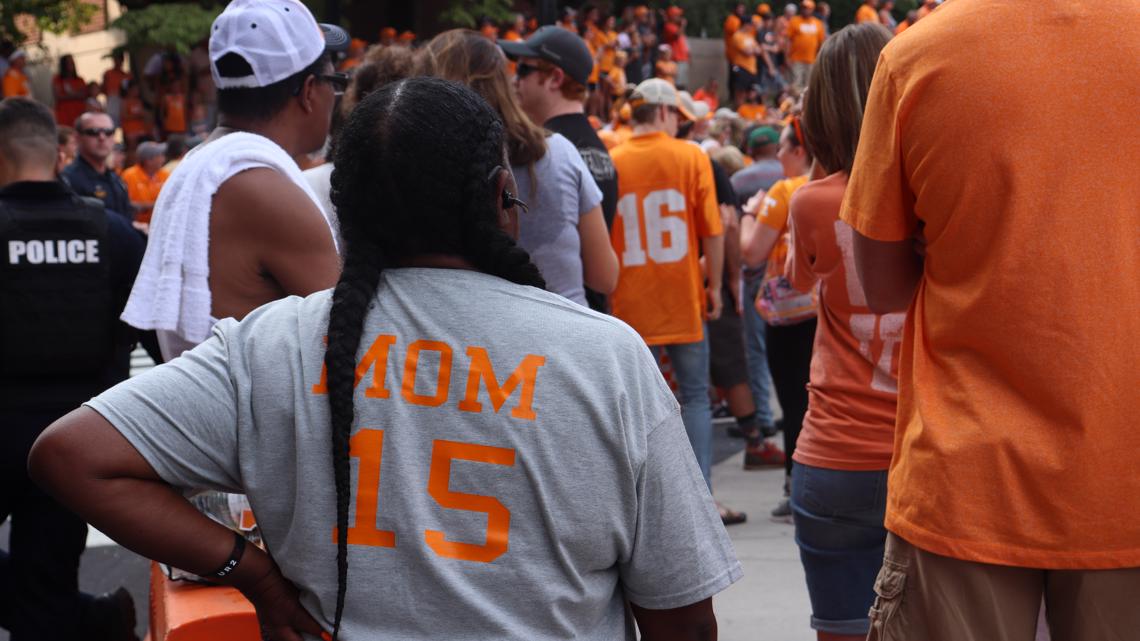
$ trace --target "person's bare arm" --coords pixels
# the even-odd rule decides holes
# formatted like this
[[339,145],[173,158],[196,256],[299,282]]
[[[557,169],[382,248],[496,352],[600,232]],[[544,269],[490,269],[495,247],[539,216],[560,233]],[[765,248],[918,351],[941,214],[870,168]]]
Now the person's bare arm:
[[285,294],[304,296],[334,286],[339,276],[340,264],[329,226],[319,208],[302,189],[282,174],[267,168],[257,168],[240,173],[226,181],[214,196],[212,217],[232,216],[235,224],[227,228],[240,236],[241,242],[247,244],[261,268],[279,284]]
[[611,294],[617,286],[619,271],[619,263],[611,242],[609,232],[606,226],[601,207],[598,206],[588,212],[579,219],[578,228],[580,239],[584,278],[585,285],[594,291],[604,294]]
[[757,268],[765,262],[781,235],[780,232],[767,225],[757,222],[754,216],[745,216],[741,221],[741,230],[740,237],[742,262],[750,268]]
[[908,310],[923,272],[923,258],[916,249],[916,239],[921,248],[921,237],[900,241],[879,241],[868,238],[856,231],[854,237],[854,254],[856,269],[870,309],[877,314],[883,314]]
[[[125,547],[144,556],[207,577],[229,559],[235,543],[234,533],[200,513],[174,488],[164,482],[132,445],[99,413],[84,406],[59,419],[38,438],[30,453],[28,467],[31,478],[62,504]],[[218,582],[238,588],[254,605],[270,639],[281,641],[301,641],[300,630],[319,635],[324,630],[299,604],[296,588],[285,578],[271,558],[256,546],[248,543],[235,570]]]
[[684,607],[665,610],[653,610],[642,608],[630,602],[630,606],[635,618],[643,641],[714,641],[717,637],[717,625],[712,605],[712,598],[707,599]]
[[743,313],[741,294],[741,254],[739,218],[736,207],[729,205],[720,205],[725,236],[725,243],[724,276],[726,288],[731,294],[734,307],[738,315]]
[[725,238],[723,234],[702,237],[702,248],[705,260],[707,281],[706,291],[709,304],[708,320],[715,320],[719,318],[722,312],[723,302],[721,295],[723,280]]

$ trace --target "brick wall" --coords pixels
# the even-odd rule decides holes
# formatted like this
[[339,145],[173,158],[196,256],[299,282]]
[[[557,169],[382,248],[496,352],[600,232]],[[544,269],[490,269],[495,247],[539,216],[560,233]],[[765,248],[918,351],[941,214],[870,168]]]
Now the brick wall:
[[[97,8],[89,22],[80,29],[79,34],[87,34],[102,31],[107,28],[108,18],[107,4],[106,0],[80,0],[85,4],[93,5]],[[28,36],[24,44],[29,45],[39,44],[43,37],[35,22],[34,18],[30,15],[21,15],[16,17],[16,22],[19,29]]]

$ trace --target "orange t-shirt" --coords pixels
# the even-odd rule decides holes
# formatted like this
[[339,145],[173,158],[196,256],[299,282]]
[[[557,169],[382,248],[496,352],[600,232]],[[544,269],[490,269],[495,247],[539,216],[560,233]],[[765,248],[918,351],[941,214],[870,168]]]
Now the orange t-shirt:
[[609,72],[608,79],[611,85],[612,94],[615,98],[624,94],[627,88],[627,78],[624,69],[615,65]]
[[166,93],[162,97],[163,130],[168,133],[183,133],[187,131],[185,95],[179,93]]
[[840,173],[805,184],[792,198],[789,217],[790,243],[785,275],[795,289],[807,292],[819,284],[818,323],[811,360],[808,409],[793,459],[798,463],[830,469],[861,471],[888,469],[892,454],[897,398],[899,352],[906,313],[876,315],[869,310],[855,269],[852,228],[839,220],[839,211],[847,182],[845,174]]
[[62,78],[57,75],[53,79],[53,89],[59,93],[71,93],[82,92],[85,97],[58,99],[55,103],[55,112],[57,123],[61,125],[74,126],[76,120],[85,112],[87,107],[86,98],[86,82],[80,77]]
[[738,115],[745,120],[754,121],[758,121],[765,117],[767,109],[763,104],[745,103],[739,106],[737,110]]
[[3,78],[3,97],[7,98],[14,97],[27,97],[31,95],[30,89],[26,75],[20,70],[13,68],[9,68]]
[[146,107],[140,98],[123,97],[121,107],[121,124],[124,135],[133,135],[145,133],[147,129],[146,114]]
[[[906,242],[922,222],[927,245],[923,271],[904,336],[900,369],[898,421],[885,526],[916,546],[941,555],[978,562],[1050,569],[1102,569],[1140,566],[1140,373],[1140,184],[1134,170],[1140,166],[1140,121],[1136,117],[1136,79],[1140,77],[1140,42],[1123,34],[1140,33],[1140,13],[1089,0],[1046,0],[1033,8],[1041,16],[1079,16],[1082,23],[1115,25],[1112,37],[1099,30],[1073,30],[1071,20],[1026,20],[1022,4],[958,0],[940,5],[937,20],[921,20],[882,51],[865,112],[860,144],[841,217],[867,238]],[[1107,127],[1057,127],[1085,106],[1091,95]],[[985,119],[962,119],[960,114],[982,104],[991,106]],[[1058,68],[1082,69],[1080,92]],[[994,32],[993,24],[1020,24],[1020,29]],[[1113,65],[1102,64],[1106,46],[1115,52]],[[1065,149],[1065,163],[1057,166],[1058,149]],[[963,43],[969,43],[970,57],[961,56]]]
[[856,13],[855,20],[856,24],[866,22],[877,23],[881,22],[875,8],[866,4],[861,4]]
[[618,36],[616,31],[605,32],[599,29],[594,32],[594,50],[601,52],[597,65],[600,72],[605,73],[610,73],[614,67],[617,48],[616,47]]
[[733,51],[729,59],[732,64],[741,68],[754,75],[757,73],[757,63],[756,56],[747,53],[752,45],[748,42],[756,42],[750,32],[738,31],[732,36],[733,44]]
[[[128,190],[129,199],[133,202],[156,202],[163,184],[169,176],[169,172],[164,169],[159,169],[152,178],[138,165],[134,165],[122,171],[120,175]],[[154,208],[146,208],[135,211],[135,221],[143,223],[149,222]]]
[[610,236],[620,263],[619,283],[611,298],[613,315],[631,325],[649,345],[689,343],[702,340],[706,296],[699,262],[700,240],[723,233],[710,160],[698,146],[671,138],[664,131],[634,136],[610,152],[618,177],[618,206]]
[[709,105],[711,111],[715,112],[719,105],[719,98],[713,93],[706,92],[706,90],[702,87],[696,91],[693,95],[694,100],[702,101]]
[[902,33],[908,29],[912,25],[906,20],[902,20],[897,26],[894,32],[896,36]]
[[598,131],[597,134],[607,149],[611,150],[620,145],[628,141],[632,136],[632,128],[627,125],[618,125],[609,130],[603,129]]
[[790,18],[787,34],[789,39],[788,60],[794,62],[806,63],[811,64],[815,61],[826,35],[822,22],[816,18],[812,17],[806,19],[798,15]]
[[123,84],[125,80],[130,79],[131,75],[124,71],[112,68],[103,73],[103,87],[104,93],[108,96],[122,96]]

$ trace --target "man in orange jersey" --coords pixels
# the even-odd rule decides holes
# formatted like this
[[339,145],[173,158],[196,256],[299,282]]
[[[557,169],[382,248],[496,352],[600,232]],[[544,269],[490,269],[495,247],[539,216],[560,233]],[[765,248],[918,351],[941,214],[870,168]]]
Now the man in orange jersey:
[[[910,311],[901,351],[898,414],[885,524],[889,534],[870,639],[1031,641],[1043,597],[1052,639],[1135,639],[1140,626],[1140,487],[1137,366],[1140,361],[1140,244],[1140,182],[1131,171],[1104,171],[1103,154],[1111,153],[1113,167],[1140,167],[1140,123],[1136,116],[1135,78],[1140,78],[1140,41],[1125,34],[1140,33],[1140,6],[1122,7],[1091,0],[1044,0],[1032,6],[1035,16],[1077,16],[1087,24],[1114,24],[1113,32],[1073,30],[1069,20],[1025,20],[1026,4],[954,0],[883,48],[871,87],[858,149],[841,216],[855,228],[854,258],[869,305],[876,312]],[[1060,126],[1089,96],[1096,96],[1099,127],[1073,131]],[[982,123],[954,116],[982,102],[995,107]],[[1051,150],[1070,150],[1066,179],[1059,180]],[[1080,69],[1082,92],[1070,92],[1071,79],[1057,68]],[[1020,29],[994,32],[994,24],[1019,24]],[[1099,57],[1113,50],[1114,65],[1102,65]]]
[[856,10],[855,21],[857,24],[866,22],[879,23],[881,22],[879,18],[878,11],[876,7],[876,0],[865,0],[863,4]]
[[815,2],[811,0],[803,0],[799,14],[789,20],[787,31],[788,45],[787,58],[791,66],[793,87],[801,91],[806,87],[811,67],[826,36],[826,32],[823,22],[814,16]]
[[[631,325],[649,345],[667,352],[678,381],[683,420],[699,466],[710,489],[712,419],[709,398],[709,348],[703,321],[720,317],[724,240],[711,163],[700,147],[675,139],[680,115],[678,92],[666,81],[652,78],[639,84],[630,98],[635,135],[611,151],[618,174],[618,214],[611,236],[621,264],[619,283],[611,298],[613,314]],[[699,262],[702,249],[705,257],[706,287]]]

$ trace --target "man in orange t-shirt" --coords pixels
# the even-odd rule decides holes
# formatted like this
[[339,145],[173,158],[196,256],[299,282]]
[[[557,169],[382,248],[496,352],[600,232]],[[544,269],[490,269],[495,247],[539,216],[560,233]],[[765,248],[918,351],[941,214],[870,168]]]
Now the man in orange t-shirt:
[[[709,349],[703,321],[720,316],[724,237],[711,163],[700,147],[675,138],[681,112],[678,93],[671,84],[656,78],[640,83],[630,98],[635,135],[610,153],[618,173],[618,214],[610,234],[621,265],[618,285],[611,298],[613,314],[633,327],[650,346],[661,346],[668,355],[678,379],[683,421],[699,465],[711,491],[712,414],[709,399]],[[702,249],[705,257],[706,286],[699,261]]]
[[814,16],[815,2],[811,0],[803,0],[799,14],[789,20],[787,35],[789,43],[787,56],[792,72],[792,86],[801,91],[806,87],[811,68],[826,37],[826,32],[822,22]]
[[730,89],[734,105],[742,104],[747,93],[758,81],[758,73],[757,56],[760,52],[760,46],[756,39],[756,24],[750,20],[738,29],[731,38],[733,43],[730,72]]
[[745,23],[746,7],[744,3],[737,3],[733,8],[732,12],[727,16],[723,24],[723,32],[725,52],[725,56],[731,69],[733,62],[733,57],[736,52],[733,36],[740,27]]
[[[1133,169],[1140,166],[1140,121],[1136,117],[1136,79],[1140,77],[1140,40],[1140,9],[1085,0],[1045,0],[1032,5],[1035,16],[1080,16],[1084,24],[1114,24],[1114,31],[1074,30],[1069,20],[1025,20],[1026,4],[954,0],[883,49],[870,93],[856,157],[841,216],[856,229],[855,259],[870,308],[883,313],[911,309],[902,344],[896,436],[889,480],[886,561],[879,578],[880,598],[873,612],[885,639],[1031,639],[1042,597],[1054,639],[1133,639],[1140,628],[1140,458],[1140,378],[1136,369],[1140,359],[1140,184]],[[1095,95],[1100,126],[1073,130],[1063,125]],[[990,105],[989,117],[979,121],[959,116],[980,104]],[[1072,78],[1056,69],[1081,69],[1081,92],[1071,92]],[[1053,150],[1068,150],[1063,176],[1058,174]],[[1019,24],[1019,29],[994,32],[993,24]],[[1100,60],[1106,49],[1115,52],[1112,66]]]
[[144,142],[139,145],[136,153],[137,163],[124,170],[120,176],[127,188],[130,201],[135,210],[134,222],[144,224],[149,224],[154,205],[158,197],[163,184],[169,176],[169,171],[164,170],[166,146],[155,142]]
[[855,17],[855,22],[859,24],[867,22],[877,23],[881,23],[878,12],[876,8],[876,0],[867,0],[857,9]]

